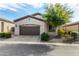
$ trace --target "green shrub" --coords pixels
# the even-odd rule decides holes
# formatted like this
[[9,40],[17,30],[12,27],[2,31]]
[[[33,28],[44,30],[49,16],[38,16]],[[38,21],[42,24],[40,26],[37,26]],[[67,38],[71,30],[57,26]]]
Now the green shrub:
[[5,37],[5,33],[0,33],[0,37],[3,38],[1,37]]
[[77,38],[79,39],[79,31],[77,34]]
[[77,37],[77,32],[73,32],[71,31],[67,34],[65,34],[65,39],[62,41],[67,43],[71,43],[75,41],[76,41]]
[[77,33],[75,32],[71,32],[71,37],[72,35],[74,41],[75,40],[77,39]]
[[62,29],[58,29],[57,31],[57,35],[60,37],[64,36],[65,31]]
[[71,36],[72,35],[67,35],[66,33],[65,38],[63,41],[65,43],[72,43],[74,41]]
[[3,38],[10,38],[11,37],[11,33],[7,32],[2,32],[4,33],[0,33],[0,37]]
[[49,39],[49,35],[48,34],[44,32],[44,33],[41,34],[41,40],[44,41],[48,41]]
[[11,38],[11,33],[5,33],[5,38]]

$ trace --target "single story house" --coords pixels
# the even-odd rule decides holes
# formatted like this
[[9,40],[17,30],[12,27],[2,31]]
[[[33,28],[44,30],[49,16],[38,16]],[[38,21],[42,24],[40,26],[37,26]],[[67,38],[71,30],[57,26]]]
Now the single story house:
[[75,31],[79,32],[79,22],[72,22],[74,23],[70,23],[63,25],[65,26],[61,26],[67,31]]
[[15,24],[15,35],[39,35],[44,32],[47,32],[48,31],[46,22],[44,21],[41,14],[40,13],[36,13],[34,14],[25,16],[18,19],[14,20]]
[[15,26],[14,22],[7,20],[0,18],[0,32],[11,32],[12,28]]

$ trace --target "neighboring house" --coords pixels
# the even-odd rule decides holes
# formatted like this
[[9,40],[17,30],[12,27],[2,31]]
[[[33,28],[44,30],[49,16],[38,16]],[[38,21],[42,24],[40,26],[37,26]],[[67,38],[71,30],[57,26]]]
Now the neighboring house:
[[15,21],[16,26],[15,27],[15,35],[39,35],[44,32],[47,32],[47,25],[45,21],[43,19],[41,14],[40,13],[36,13],[34,14],[22,17],[16,20]]
[[67,31],[78,31],[79,33],[79,22],[75,22],[73,23],[66,24],[62,27]]
[[8,21],[10,20],[5,20],[0,18],[0,32],[11,32],[12,28],[15,26],[14,22]]

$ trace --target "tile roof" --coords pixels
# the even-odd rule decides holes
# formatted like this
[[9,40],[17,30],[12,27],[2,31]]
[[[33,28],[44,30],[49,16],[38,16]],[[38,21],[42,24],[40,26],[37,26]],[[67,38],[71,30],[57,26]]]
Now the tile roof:
[[22,20],[29,17],[32,18],[36,19],[40,21],[44,21],[45,22],[43,19],[36,17],[33,16],[38,15],[43,15],[39,13],[34,13],[36,14],[29,15],[19,18],[13,21],[16,22]]
[[15,24],[14,23],[14,22],[7,20],[0,18],[0,21],[4,21],[7,22]]

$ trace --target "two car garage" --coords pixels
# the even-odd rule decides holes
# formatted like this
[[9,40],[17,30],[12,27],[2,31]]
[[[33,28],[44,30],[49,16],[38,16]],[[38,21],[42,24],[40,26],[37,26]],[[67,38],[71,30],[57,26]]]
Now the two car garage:
[[35,25],[31,24],[33,25],[28,25],[20,26],[20,35],[40,35],[40,26],[36,25]]

